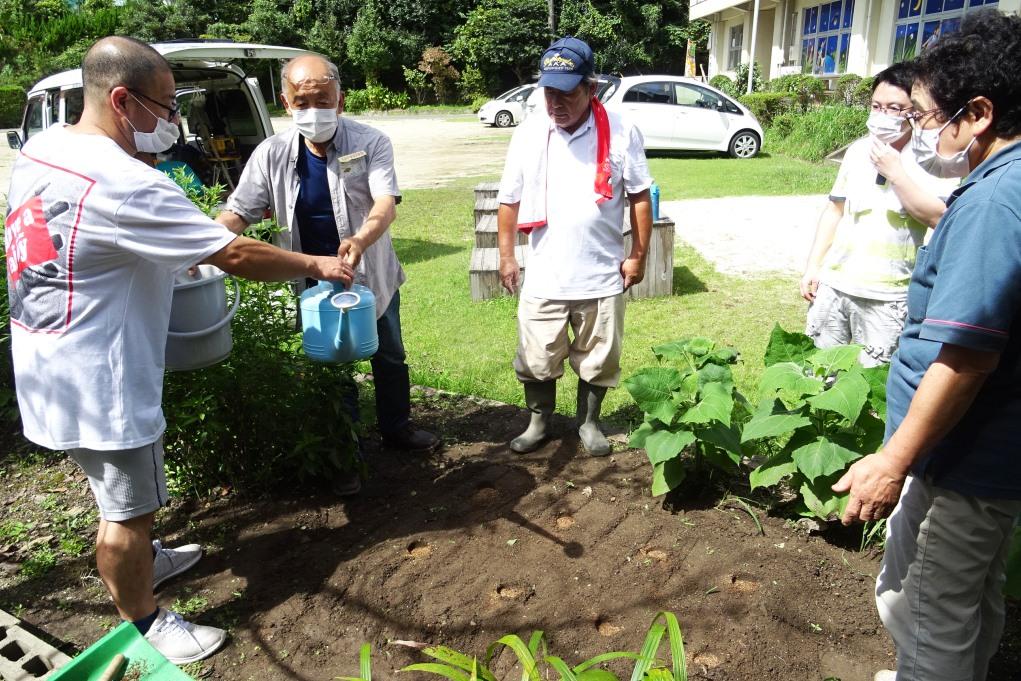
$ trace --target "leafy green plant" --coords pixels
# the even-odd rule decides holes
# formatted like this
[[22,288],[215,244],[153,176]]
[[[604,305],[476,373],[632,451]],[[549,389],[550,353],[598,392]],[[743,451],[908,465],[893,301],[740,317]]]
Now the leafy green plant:
[[[498,681],[491,667],[496,652],[503,647],[509,648],[515,655],[522,670],[522,681],[539,681],[558,677],[562,681],[618,681],[620,677],[600,666],[615,660],[635,660],[630,681],[686,681],[687,673],[683,639],[676,616],[672,612],[662,611],[657,614],[649,628],[639,653],[623,652],[607,652],[570,667],[562,657],[548,654],[542,630],[533,632],[526,644],[519,636],[512,634],[506,635],[489,645],[482,660],[443,646],[422,647],[422,652],[437,662],[416,663],[405,667],[402,672],[414,671],[441,676],[452,681]],[[656,657],[666,635],[670,653],[669,665],[664,664]],[[344,677],[346,681],[371,681],[366,674],[366,646],[362,650],[362,679]]]
[[767,90],[772,92],[785,94],[795,98],[802,112],[807,111],[812,105],[821,101],[825,92],[826,84],[822,79],[808,74],[788,74],[772,80],[768,84]]
[[805,334],[787,332],[775,325],[764,357],[766,368],[759,383],[761,402],[742,432],[741,443],[756,441],[773,443],[775,452],[750,473],[751,489],[775,486],[785,479],[800,496],[801,513],[828,520],[841,514],[847,501],[846,495],[836,495],[830,488],[853,461],[878,450],[883,441],[886,409],[885,388],[888,366],[864,368],[858,362],[860,346],[848,344],[819,350]]
[[740,102],[746,106],[763,126],[769,126],[775,117],[794,108],[794,97],[786,93],[772,92],[756,92],[738,97]]
[[50,572],[57,564],[57,555],[51,548],[43,546],[35,549],[29,557],[21,564],[19,572],[23,575],[29,578],[34,578],[43,576]]
[[862,81],[862,77],[852,73],[848,73],[839,77],[836,82],[834,90],[834,102],[840,104],[847,106],[851,106],[855,105],[854,94],[856,89]]
[[361,113],[365,111],[387,111],[397,109],[407,109],[410,105],[410,98],[406,92],[395,92],[379,84],[371,83],[363,89],[359,90],[355,89],[347,91],[345,95],[345,110],[353,114]]
[[732,97],[736,97],[740,94],[737,89],[734,80],[723,74],[719,74],[709,79],[709,85]]
[[21,87],[14,85],[2,85],[0,88],[0,127],[15,127],[21,124],[23,110],[26,100],[26,93]]
[[791,112],[778,115],[766,132],[766,146],[776,153],[809,161],[821,161],[829,154],[863,136],[867,133],[866,122],[868,115],[867,109],[840,105],[827,105],[813,108],[802,114]]
[[644,421],[630,436],[630,446],[645,449],[653,468],[652,495],[662,495],[678,486],[686,478],[687,470],[682,454],[690,447],[693,451],[695,472],[701,474],[704,461],[729,474],[740,469],[743,453],[740,441],[738,422],[747,411],[747,403],[736,389],[731,368],[738,360],[738,353],[733,348],[719,347],[709,339],[697,337],[668,343],[652,348],[660,365],[640,369],[622,383],[644,414]]
[[856,85],[851,94],[851,105],[859,107],[868,107],[870,103],[874,81],[874,77],[865,77]]
[[[747,62],[739,64],[735,71],[735,86],[738,93],[743,94],[747,93],[749,70],[749,64]],[[764,83],[759,65],[756,61],[752,67],[752,87],[751,92],[761,92],[764,88]]]

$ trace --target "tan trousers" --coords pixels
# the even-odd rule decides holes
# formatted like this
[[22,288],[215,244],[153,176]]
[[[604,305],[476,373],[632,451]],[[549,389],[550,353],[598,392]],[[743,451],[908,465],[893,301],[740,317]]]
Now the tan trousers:
[[[523,382],[558,380],[564,374],[563,359],[569,359],[572,368],[582,380],[597,386],[614,387],[619,383],[625,302],[622,294],[605,298],[581,300],[549,300],[521,296],[518,307],[518,345],[514,365],[518,379]],[[573,340],[569,339],[568,326],[572,330]]]

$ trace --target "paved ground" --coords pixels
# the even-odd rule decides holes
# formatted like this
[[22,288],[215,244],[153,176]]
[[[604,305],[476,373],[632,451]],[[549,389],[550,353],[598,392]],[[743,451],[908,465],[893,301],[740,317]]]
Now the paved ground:
[[[793,196],[789,197],[742,197],[664,202],[660,212],[675,219],[678,237],[698,250],[722,272],[745,275],[761,275],[771,273],[799,273],[805,261],[817,218],[825,203],[825,196]],[[458,178],[499,174],[511,132],[481,125],[470,115],[436,116],[399,116],[351,117],[379,128],[391,137],[395,150],[396,169],[401,187],[406,189],[442,186]],[[0,141],[0,208],[5,208],[5,196],[15,155],[3,142],[6,138],[3,132]],[[290,118],[273,118],[274,129],[281,130],[290,125]]]

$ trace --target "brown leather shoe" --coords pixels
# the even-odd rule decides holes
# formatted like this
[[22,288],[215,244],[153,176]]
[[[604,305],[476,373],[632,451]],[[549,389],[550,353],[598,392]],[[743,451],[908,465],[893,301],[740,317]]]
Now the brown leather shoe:
[[410,421],[406,426],[393,433],[384,434],[382,438],[383,444],[387,447],[413,453],[428,453],[436,449],[440,444],[439,438],[430,432],[416,428]]

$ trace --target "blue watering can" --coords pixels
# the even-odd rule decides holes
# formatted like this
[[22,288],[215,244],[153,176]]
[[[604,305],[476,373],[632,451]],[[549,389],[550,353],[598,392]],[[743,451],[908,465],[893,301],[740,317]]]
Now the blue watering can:
[[330,363],[347,363],[369,358],[378,350],[378,343],[374,294],[365,286],[357,284],[346,290],[340,283],[322,282],[316,286],[306,289],[300,296],[300,306],[303,329],[303,347],[306,354],[315,361]]

